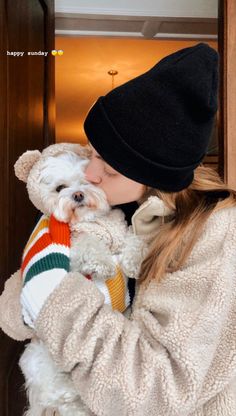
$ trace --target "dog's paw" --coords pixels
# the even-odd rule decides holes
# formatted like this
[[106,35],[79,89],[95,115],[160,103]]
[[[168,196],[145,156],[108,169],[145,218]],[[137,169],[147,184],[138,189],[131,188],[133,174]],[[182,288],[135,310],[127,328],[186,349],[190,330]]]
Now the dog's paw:
[[105,280],[113,277],[116,271],[116,265],[112,257],[110,250],[104,243],[104,242],[93,236],[83,235],[78,242],[74,241],[71,248],[70,257],[70,267],[72,271],[78,271],[85,275],[90,275],[96,279]]
[[136,235],[129,235],[126,240],[126,243],[121,255],[120,259],[120,263],[122,270],[127,277],[138,279],[141,267],[142,262],[147,254],[148,248],[144,240]]
[[105,256],[100,255],[97,259],[93,257],[91,260],[91,258],[84,262],[81,266],[81,270],[82,274],[87,274],[91,275],[93,279],[98,279],[103,281],[114,276],[116,272],[116,265],[113,261],[111,257]]
[[124,256],[121,260],[121,267],[124,274],[129,277],[137,279],[139,275],[142,261],[140,261],[140,257],[138,258],[133,258],[129,256]]

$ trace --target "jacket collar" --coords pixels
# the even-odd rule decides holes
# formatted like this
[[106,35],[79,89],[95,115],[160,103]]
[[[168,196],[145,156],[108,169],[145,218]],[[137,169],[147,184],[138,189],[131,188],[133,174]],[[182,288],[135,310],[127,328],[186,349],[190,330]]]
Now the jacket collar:
[[151,196],[136,210],[131,219],[134,233],[138,235],[144,235],[148,236],[148,235],[152,236],[152,234],[156,232],[160,225],[164,217],[169,216],[174,214],[174,210],[172,210],[166,206],[162,200],[156,196]]

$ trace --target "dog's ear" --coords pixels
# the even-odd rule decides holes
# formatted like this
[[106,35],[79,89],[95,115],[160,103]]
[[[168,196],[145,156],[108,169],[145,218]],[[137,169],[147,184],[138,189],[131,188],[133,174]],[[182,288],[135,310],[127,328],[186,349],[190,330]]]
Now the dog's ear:
[[41,152],[37,150],[30,150],[32,151],[27,151],[21,155],[15,163],[14,168],[16,177],[20,180],[24,182],[27,182],[28,177],[31,170],[33,166],[41,157]]

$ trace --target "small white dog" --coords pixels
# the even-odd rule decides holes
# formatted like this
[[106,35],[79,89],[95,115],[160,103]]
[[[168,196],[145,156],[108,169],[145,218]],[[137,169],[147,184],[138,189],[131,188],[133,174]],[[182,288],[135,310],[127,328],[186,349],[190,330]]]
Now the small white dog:
[[[41,194],[44,205],[44,211],[49,215],[53,213],[58,220],[69,223],[71,231],[71,242],[70,267],[72,271],[79,271],[83,274],[90,274],[98,279],[104,280],[114,275],[116,271],[116,254],[123,254],[119,256],[122,263],[122,268],[127,276],[137,278],[140,265],[140,253],[139,248],[144,244],[138,237],[134,236],[128,228],[122,211],[117,209],[112,210],[107,201],[105,193],[99,188],[85,180],[84,170],[89,160],[83,159],[78,155],[70,151],[49,157],[41,164],[41,172],[39,177]],[[140,247],[136,247],[135,243],[139,245]]]
[[[74,153],[69,146],[68,150],[51,152],[44,151],[37,159],[27,174],[27,186],[30,198],[37,207],[47,215],[53,214],[59,220],[69,223],[71,231],[71,270],[91,275],[100,290],[105,286],[104,281],[115,274],[118,263],[125,275],[137,279],[142,261],[147,252],[147,246],[144,240],[134,235],[131,228],[127,226],[123,212],[117,209],[111,209],[102,190],[85,180],[84,171],[89,159],[80,156],[80,151]],[[25,377],[30,406],[24,415],[31,416],[41,416],[46,408],[56,408],[62,416],[87,416],[93,414],[83,404],[68,374],[64,373],[55,364],[43,343],[38,340],[33,340],[26,348],[19,362],[22,371]],[[26,163],[23,154],[15,164],[16,175],[22,179],[17,172],[21,170],[22,162]],[[109,302],[104,288],[105,302]],[[129,297],[127,289],[126,301],[128,306]]]

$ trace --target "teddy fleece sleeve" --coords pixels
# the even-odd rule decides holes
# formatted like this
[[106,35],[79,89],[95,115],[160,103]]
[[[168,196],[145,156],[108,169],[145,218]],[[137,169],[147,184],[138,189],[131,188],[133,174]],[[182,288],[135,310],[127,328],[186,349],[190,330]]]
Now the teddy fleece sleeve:
[[20,302],[20,295],[22,288],[22,279],[21,274],[19,269],[6,281],[4,289],[0,297],[0,328],[10,337],[18,341],[23,341],[29,339],[33,337],[33,331],[29,327],[24,324],[22,316],[22,308]]
[[232,247],[236,245],[235,231],[218,239],[217,228],[212,227],[212,238],[214,234],[216,239],[203,238],[187,266],[179,271],[167,275],[160,283],[152,282],[145,292],[140,292],[134,306],[134,311],[130,320],[104,304],[103,296],[91,281],[85,279],[77,273],[69,273],[46,302],[36,322],[36,330],[41,339],[46,343],[55,361],[63,371],[69,372],[83,400],[97,416],[137,416],[147,414],[151,416],[179,416],[181,409],[181,415],[189,415],[209,401],[226,387],[236,373],[236,299],[236,256]]

